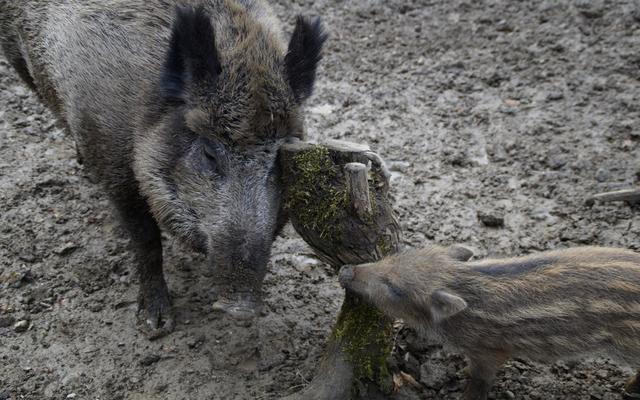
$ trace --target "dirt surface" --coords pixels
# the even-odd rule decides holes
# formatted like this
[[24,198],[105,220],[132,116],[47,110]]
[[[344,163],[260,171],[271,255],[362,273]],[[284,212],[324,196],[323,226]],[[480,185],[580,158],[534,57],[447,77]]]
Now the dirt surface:
[[[640,5],[634,1],[461,1],[276,1],[275,8],[290,27],[296,12],[322,15],[331,34],[316,93],[308,107],[308,130],[311,138],[331,138],[367,142],[385,158],[394,173],[392,188],[408,245],[464,243],[474,249],[478,256],[523,254],[540,250],[588,244],[619,246],[640,250],[640,209],[621,204],[583,206],[586,195],[636,184],[640,171]],[[76,161],[73,142],[54,126],[52,116],[19,81],[4,61],[0,65],[0,399],[274,399],[301,388],[312,376],[343,295],[330,269],[309,256],[310,250],[289,226],[275,244],[265,287],[266,308],[257,323],[241,325],[211,311],[213,278],[201,259],[175,243],[166,248],[166,273],[179,316],[177,330],[170,336],[150,343],[134,328],[136,287],[126,242],[101,189],[89,181]],[[501,399],[615,399],[631,371],[604,360],[580,363],[543,365],[514,360],[501,371],[491,397]],[[399,325],[394,362],[396,369],[412,375],[421,385],[421,389],[401,388],[398,398],[455,399],[461,392],[464,360],[420,339]]]

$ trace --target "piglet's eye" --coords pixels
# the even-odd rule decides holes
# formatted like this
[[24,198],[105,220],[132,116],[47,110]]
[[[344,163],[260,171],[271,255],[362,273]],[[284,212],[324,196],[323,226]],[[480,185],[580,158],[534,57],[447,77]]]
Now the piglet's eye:
[[387,279],[383,279],[383,282],[387,288],[387,289],[392,296],[396,298],[401,298],[405,296],[405,292],[401,289],[394,285]]

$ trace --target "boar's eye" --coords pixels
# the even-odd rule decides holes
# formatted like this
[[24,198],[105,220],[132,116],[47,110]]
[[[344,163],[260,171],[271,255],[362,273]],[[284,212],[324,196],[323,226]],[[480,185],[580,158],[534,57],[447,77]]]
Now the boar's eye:
[[204,155],[208,162],[210,168],[216,172],[221,173],[222,171],[224,155],[224,150],[220,144],[208,139],[203,139],[203,145],[202,147]]

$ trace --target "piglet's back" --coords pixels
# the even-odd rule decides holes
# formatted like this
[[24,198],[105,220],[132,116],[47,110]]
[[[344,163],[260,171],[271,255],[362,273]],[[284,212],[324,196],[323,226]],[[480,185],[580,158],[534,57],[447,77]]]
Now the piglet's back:
[[514,355],[541,360],[551,360],[561,357],[600,353],[618,358],[637,357],[640,350],[640,339],[637,334],[640,329],[640,255],[628,250],[592,247],[538,253],[525,257],[467,263],[467,268],[458,270],[461,276],[451,287],[469,303],[468,309],[445,323],[444,327],[449,333],[452,340],[462,347],[502,348]]

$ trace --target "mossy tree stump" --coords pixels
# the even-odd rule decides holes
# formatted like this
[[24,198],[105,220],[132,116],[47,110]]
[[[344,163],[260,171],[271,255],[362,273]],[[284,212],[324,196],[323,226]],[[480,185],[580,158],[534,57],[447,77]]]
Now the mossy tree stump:
[[[283,146],[280,156],[285,188],[285,206],[294,227],[320,258],[338,270],[343,265],[371,262],[398,251],[401,232],[388,199],[389,174],[379,156],[363,145],[339,141],[329,141],[320,145],[297,141]],[[391,391],[392,381],[387,365],[392,346],[392,321],[353,293],[347,292],[338,318],[320,365],[312,382],[301,392],[291,395],[286,399],[323,400],[337,400],[361,398],[375,398]]]

